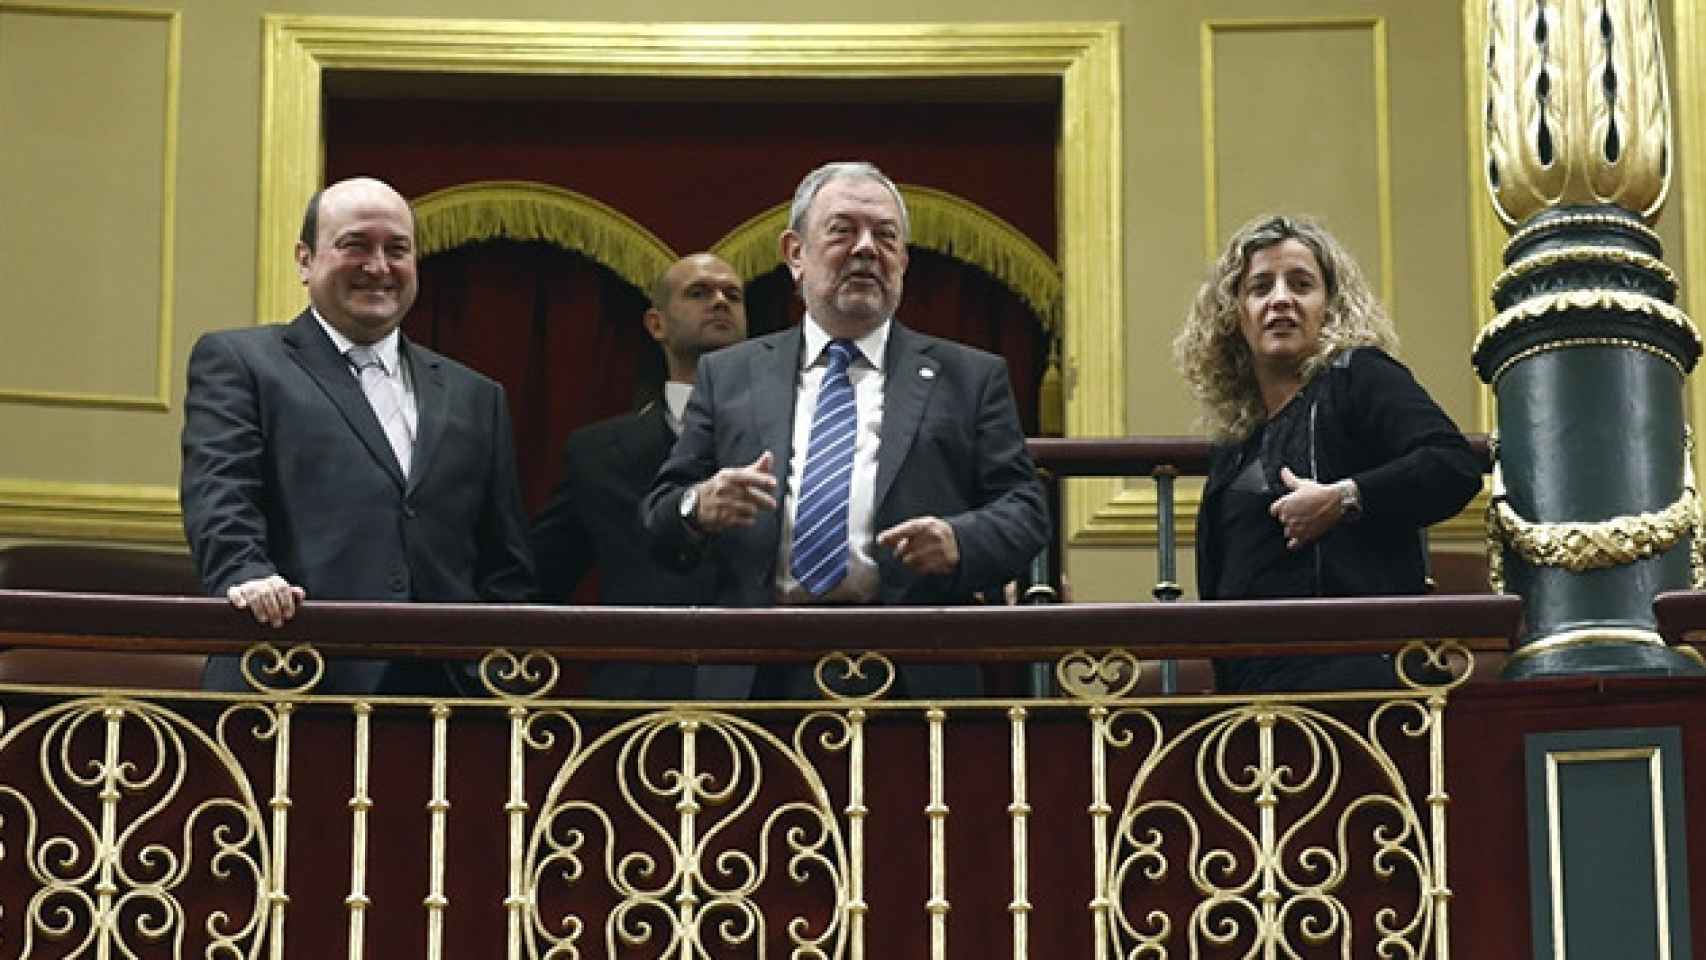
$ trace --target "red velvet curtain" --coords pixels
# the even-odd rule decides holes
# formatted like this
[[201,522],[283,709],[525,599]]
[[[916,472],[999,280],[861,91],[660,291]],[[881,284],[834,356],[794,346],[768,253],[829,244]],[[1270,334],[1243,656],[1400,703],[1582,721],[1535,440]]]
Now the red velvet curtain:
[[664,375],[661,355],[642,325],[646,296],[606,268],[582,256],[545,243],[498,241],[468,246],[429,257],[421,263],[421,295],[403,325],[407,335],[503,383],[510,399],[519,476],[529,511],[541,510],[560,473],[563,439],[576,427],[630,410],[656,393]]

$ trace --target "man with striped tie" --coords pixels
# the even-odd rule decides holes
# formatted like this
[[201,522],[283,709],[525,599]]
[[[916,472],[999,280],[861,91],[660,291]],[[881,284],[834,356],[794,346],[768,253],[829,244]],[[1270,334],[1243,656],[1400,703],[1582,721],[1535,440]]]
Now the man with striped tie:
[[[683,569],[705,561],[718,564],[718,602],[730,606],[889,604],[942,605],[970,602],[976,593],[1018,577],[1049,535],[1043,495],[1024,445],[1005,362],[996,356],[910,330],[895,319],[907,263],[908,216],[901,193],[881,171],[869,163],[840,161],[810,172],[796,191],[780,250],[807,308],[802,326],[730,347],[702,359],[680,438],[640,509],[660,560]],[[749,667],[700,669],[699,696],[801,695],[798,671],[773,690]],[[902,694],[963,697],[979,692],[976,671],[951,667],[909,667],[901,673]]]
[[[360,178],[333,184],[310,199],[294,255],[310,304],[292,323],[209,333],[197,342],[189,360],[182,447],[181,497],[186,536],[206,590],[276,627],[292,617],[303,599],[522,603],[532,595],[532,572],[506,400],[500,385],[403,337],[397,328],[417,296],[414,218],[404,198],[379,180]],[[331,664],[318,691],[440,693],[468,689],[464,670],[416,661],[347,660]],[[247,688],[234,657],[212,657],[203,683],[216,690]]]

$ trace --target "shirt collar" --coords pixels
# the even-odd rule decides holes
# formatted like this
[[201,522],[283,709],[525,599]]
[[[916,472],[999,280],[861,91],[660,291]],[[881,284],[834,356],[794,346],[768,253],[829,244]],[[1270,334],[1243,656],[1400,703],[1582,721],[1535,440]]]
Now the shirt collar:
[[665,382],[663,389],[663,397],[666,409],[666,420],[673,431],[678,435],[681,431],[684,412],[693,388],[693,384],[671,380]]
[[[378,341],[370,345],[376,355],[389,375],[399,375],[399,356],[400,328],[394,328]],[[325,320],[315,307],[310,307],[314,317],[332,341],[340,356],[347,356],[348,351],[356,344]]]
[[[891,316],[864,336],[853,341],[866,362],[877,371],[882,372],[887,341],[892,323]],[[807,369],[814,365],[832,339],[809,312],[805,316],[802,324],[804,335],[804,348],[801,355],[801,369]]]

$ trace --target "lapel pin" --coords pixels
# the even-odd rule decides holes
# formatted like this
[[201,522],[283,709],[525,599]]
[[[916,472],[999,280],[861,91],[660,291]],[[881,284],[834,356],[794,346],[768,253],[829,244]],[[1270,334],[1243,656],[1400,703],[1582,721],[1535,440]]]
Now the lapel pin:
[[920,377],[926,380],[930,380],[934,378],[937,372],[932,368],[926,366],[924,367],[920,367],[918,372]]

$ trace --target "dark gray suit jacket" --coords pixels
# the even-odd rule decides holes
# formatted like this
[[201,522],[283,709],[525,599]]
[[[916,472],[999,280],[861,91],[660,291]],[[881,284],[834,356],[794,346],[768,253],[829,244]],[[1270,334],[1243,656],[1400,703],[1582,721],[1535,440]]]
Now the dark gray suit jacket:
[[[936,515],[953,526],[962,560],[953,575],[922,576],[906,568],[888,551],[878,548],[879,604],[939,606],[972,602],[976,593],[1020,576],[1050,535],[1044,500],[1017,416],[1005,361],[992,354],[913,331],[894,321],[886,344],[884,406],[875,485],[874,533],[917,516]],[[762,513],[756,524],[703,539],[694,537],[679,519],[679,503],[684,490],[725,466],[749,464],[766,450],[773,451],[780,503],[791,468],[794,405],[804,333],[796,327],[714,352],[702,358],[681,435],[641,508],[658,557],[679,569],[710,559],[717,572],[717,601],[724,606],[765,607],[773,604],[781,519],[777,512]],[[910,684],[912,693],[975,693],[962,680],[944,675]]]
[[[451,602],[525,602],[532,593],[532,571],[515,468],[509,414],[501,385],[404,338],[400,352],[410,370],[420,416],[410,475],[406,481],[359,382],[309,311],[290,323],[205,334],[190,356],[182,447],[181,497],[187,538],[206,591],[220,597],[233,584],[275,573],[304,588],[310,599]],[[341,660],[319,689],[324,692],[369,692],[390,689],[387,670],[419,676],[419,665]],[[220,690],[245,687],[230,658],[215,658],[206,681]]]
[[[662,400],[641,411],[600,421],[573,432],[565,443],[562,478],[545,510],[536,518],[530,536],[543,600],[565,603],[588,572],[597,570],[600,604],[634,606],[716,605],[713,573],[709,566],[683,572],[665,568],[652,556],[638,516],[638,506],[675,441]],[[597,697],[628,699],[685,699],[693,695],[693,668],[684,665],[604,663],[592,670],[587,691]]]

